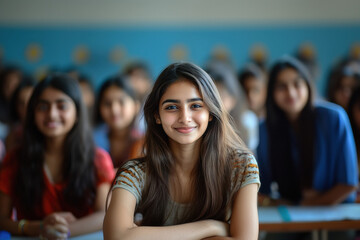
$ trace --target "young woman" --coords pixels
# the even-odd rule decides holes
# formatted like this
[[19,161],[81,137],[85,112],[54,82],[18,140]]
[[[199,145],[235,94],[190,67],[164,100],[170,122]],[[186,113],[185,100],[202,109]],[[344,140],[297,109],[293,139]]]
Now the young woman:
[[[230,123],[216,87],[208,74],[197,66],[189,63],[176,63],[167,67],[159,76],[144,106],[145,118],[148,126],[145,139],[145,157],[127,162],[118,172],[112,190],[112,198],[105,217],[103,230],[105,239],[183,239],[258,239],[257,192],[260,183],[256,160],[238,137]],[[135,212],[141,214],[142,220],[134,222]]]
[[14,92],[10,104],[10,113],[11,119],[10,130],[6,138],[5,142],[6,150],[9,151],[18,146],[21,142],[23,138],[23,129],[26,113],[27,105],[35,86],[35,81],[32,77],[28,76],[23,76],[19,85]]
[[[0,228],[9,232],[14,235],[40,236],[46,239],[65,239],[69,236],[74,236],[100,230],[103,221],[106,196],[114,176],[114,172],[110,157],[105,151],[95,148],[92,139],[82,101],[79,86],[75,81],[66,75],[56,74],[47,77],[36,86],[28,104],[27,113],[24,130],[24,141],[20,148],[9,153],[5,159],[0,172]],[[14,207],[17,215],[11,215]]]
[[255,151],[258,144],[258,121],[256,116],[254,112],[250,111],[247,107],[245,95],[240,88],[237,81],[235,74],[229,66],[224,63],[220,62],[214,62],[208,66],[207,72],[212,78],[219,92],[220,96],[225,108],[230,114],[235,124],[236,129],[239,135],[249,149]]
[[143,142],[142,139],[142,135],[138,132],[134,126],[134,122],[140,107],[140,103],[137,99],[136,94],[129,84],[120,76],[114,76],[107,79],[100,88],[98,101],[97,114],[99,125],[94,132],[95,143],[109,152],[112,158],[115,167],[117,168],[131,158],[140,156]]
[[267,84],[267,78],[265,72],[259,67],[253,63],[248,63],[241,71],[238,76],[238,80],[246,95],[248,105],[250,110],[254,112],[260,120],[264,119],[266,114],[265,113],[266,88]]
[[354,91],[349,101],[348,110],[348,114],[351,124],[354,136],[357,151],[357,155],[360,156],[360,87],[359,87],[354,90]]
[[[310,78],[305,66],[293,58],[285,57],[274,65],[269,75],[268,91],[266,104],[267,118],[260,126],[260,140],[257,154],[262,180],[262,185],[260,192],[264,195],[258,199],[263,205],[284,203],[291,204],[314,205],[330,205],[345,202],[353,202],[355,198],[355,190],[358,183],[358,177],[356,153],[352,131],[346,112],[339,106],[325,102],[312,103],[312,90],[310,86]],[[277,183],[279,196],[277,200],[271,199],[272,195],[271,186],[273,182]]]
[[335,103],[341,105],[346,111],[348,106],[350,98],[355,88],[360,87],[360,61],[345,59],[335,66],[332,70],[330,74],[328,86],[328,100]]
[[0,140],[4,140],[8,133],[8,126],[11,120],[10,117],[10,111],[9,107],[11,98],[15,90],[21,81],[22,72],[21,69],[15,66],[10,66],[3,68],[0,72]]

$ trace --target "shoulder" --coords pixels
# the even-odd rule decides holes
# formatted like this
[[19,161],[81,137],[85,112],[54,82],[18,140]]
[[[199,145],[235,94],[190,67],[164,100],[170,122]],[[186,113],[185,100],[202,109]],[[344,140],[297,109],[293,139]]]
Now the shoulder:
[[136,179],[137,182],[143,182],[144,180],[146,168],[146,163],[141,159],[133,159],[128,161],[119,169],[118,173],[119,171],[118,177],[120,176],[129,175],[133,178]]
[[113,180],[115,176],[114,167],[111,158],[108,153],[104,150],[98,147],[95,150],[94,164],[96,169],[97,174],[99,181],[99,183],[103,182],[107,182],[111,183]]
[[137,204],[139,203],[142,195],[142,189],[144,188],[145,182],[145,170],[146,166],[145,162],[141,159],[133,159],[135,160],[130,160],[125,163],[121,168],[119,168],[113,187],[113,189],[120,188],[127,190],[135,196]]
[[315,114],[328,117],[333,117],[346,114],[345,110],[340,106],[336,104],[330,102],[324,101],[318,101],[314,103]]
[[7,153],[1,165],[0,170],[0,191],[8,195],[12,195],[12,189],[15,177],[16,177],[18,170],[19,163],[18,165],[17,151],[14,150]]
[[314,104],[314,108],[317,120],[317,121],[323,125],[328,125],[335,124],[337,125],[333,127],[338,127],[339,125],[348,124],[349,124],[349,120],[346,111],[340,106],[336,104],[325,101],[319,101]]
[[231,156],[233,164],[233,171],[237,171],[237,169],[245,168],[250,167],[254,168],[258,168],[257,166],[257,162],[254,156],[251,152],[238,149],[236,150],[234,150]]
[[232,189],[236,191],[240,188],[245,186],[251,183],[257,183],[260,187],[259,170],[258,165],[256,160],[253,154],[247,151],[239,150],[234,150],[233,154],[232,155]]
[[110,156],[108,152],[103,149],[99,147],[96,147],[95,150],[95,155],[94,159],[95,163],[96,166],[104,164],[109,164],[110,162],[112,166],[112,161]]

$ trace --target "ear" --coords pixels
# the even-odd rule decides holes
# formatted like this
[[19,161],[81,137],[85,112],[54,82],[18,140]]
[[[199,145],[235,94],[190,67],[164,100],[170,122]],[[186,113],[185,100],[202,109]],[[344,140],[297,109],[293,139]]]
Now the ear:
[[210,123],[213,119],[213,117],[210,113],[209,118],[208,122],[209,121]]
[[158,114],[155,114],[154,117],[156,121],[157,124],[161,124],[161,120]]

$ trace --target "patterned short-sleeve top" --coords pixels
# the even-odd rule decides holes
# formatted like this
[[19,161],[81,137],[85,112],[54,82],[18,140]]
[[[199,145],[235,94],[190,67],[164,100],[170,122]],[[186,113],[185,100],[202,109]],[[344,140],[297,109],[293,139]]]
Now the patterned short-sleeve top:
[[[230,158],[233,164],[231,179],[231,183],[230,196],[233,196],[240,188],[253,183],[258,184],[258,188],[260,187],[260,183],[258,166],[256,160],[252,154],[237,149]],[[146,179],[145,169],[147,163],[134,160],[131,160],[122,167],[122,171],[115,181],[113,189],[120,188],[127,190],[135,196],[137,206],[142,198],[142,191],[144,187]],[[177,220],[185,210],[188,205],[174,202],[169,202],[165,214],[168,217],[164,225],[171,225],[176,224]],[[177,210],[174,212],[174,205]],[[167,210],[172,210],[168,214]]]

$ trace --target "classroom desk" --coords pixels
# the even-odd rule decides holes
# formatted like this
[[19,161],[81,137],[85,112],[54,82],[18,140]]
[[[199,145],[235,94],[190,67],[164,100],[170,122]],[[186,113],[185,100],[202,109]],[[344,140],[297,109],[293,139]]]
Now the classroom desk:
[[[72,237],[68,239],[70,240],[103,240],[103,235],[102,231],[98,231],[100,232],[96,232],[88,234],[75,237]],[[37,237],[25,237],[21,236],[21,237],[12,236],[11,239],[12,240],[39,240],[39,238]]]
[[[287,207],[283,206],[277,207],[259,207],[259,218],[260,226],[259,224],[260,231],[271,232],[301,232],[305,231],[312,232],[313,240],[327,240],[327,231],[345,230],[356,229],[360,229],[360,204],[341,204],[336,206],[308,207]],[[102,240],[103,236],[102,231],[76,237],[68,238],[71,240]],[[27,237],[11,237],[12,240],[34,240],[39,238]]]
[[327,232],[331,231],[360,229],[360,204],[341,204],[334,206],[308,207],[287,207],[283,206],[277,207],[259,207],[259,220],[260,224],[259,227],[260,231],[271,232],[302,232],[306,231],[311,232],[314,240],[318,240],[320,235],[322,240],[327,240]]

